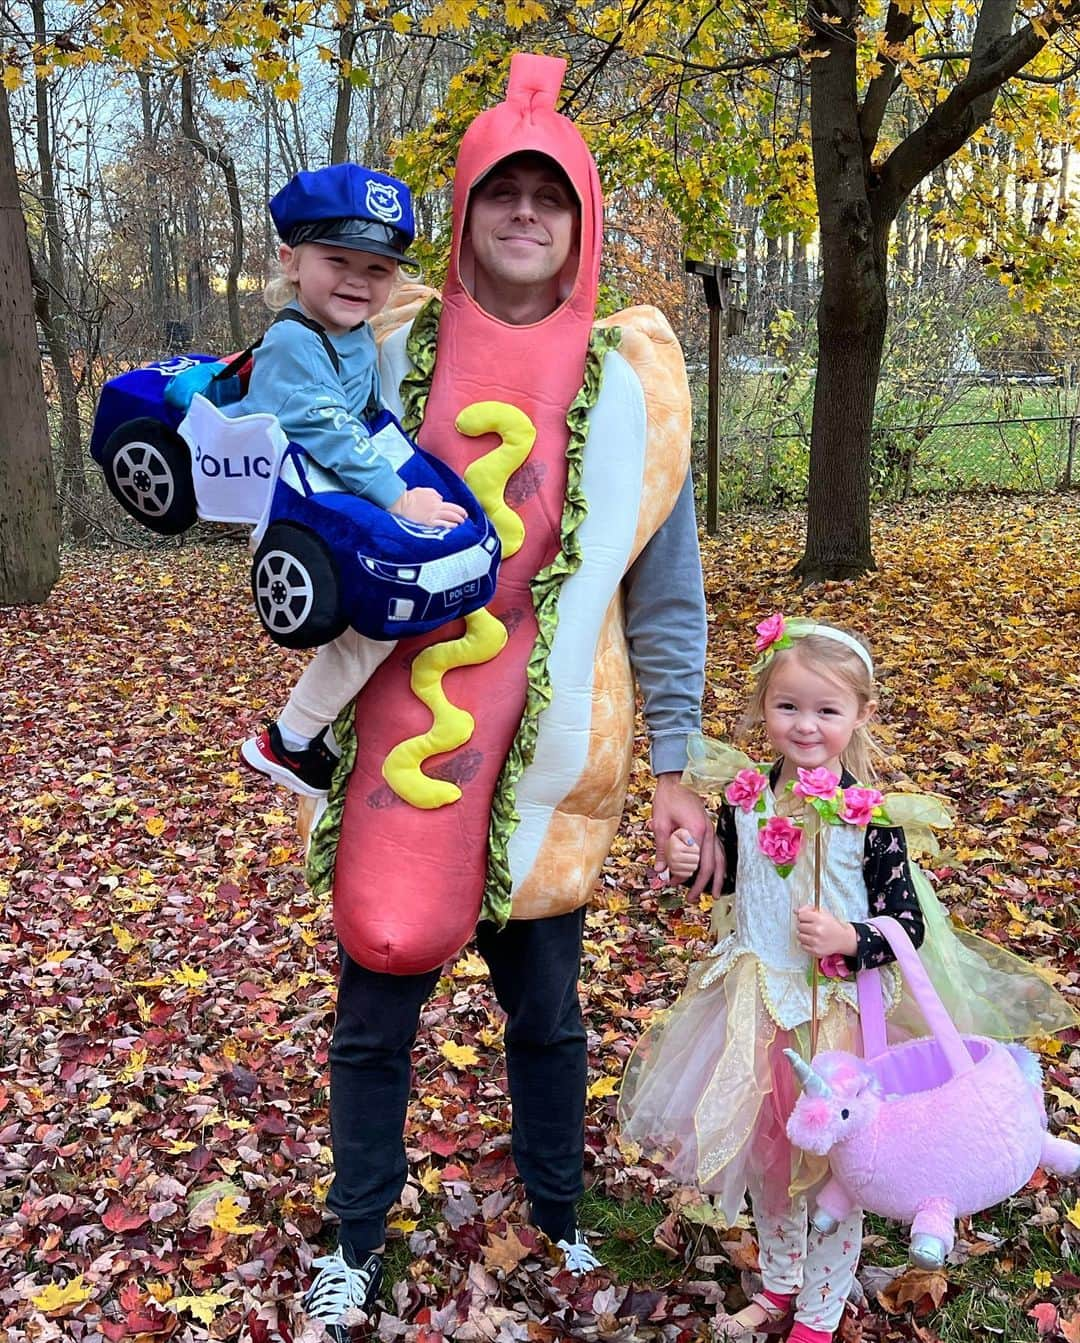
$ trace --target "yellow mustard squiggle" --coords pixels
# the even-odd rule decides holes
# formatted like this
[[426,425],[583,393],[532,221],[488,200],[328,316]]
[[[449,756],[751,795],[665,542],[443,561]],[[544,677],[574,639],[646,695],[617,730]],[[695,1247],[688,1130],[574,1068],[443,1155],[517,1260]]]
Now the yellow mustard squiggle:
[[508,634],[502,623],[483,608],[466,616],[466,633],[458,639],[430,646],[417,656],[412,665],[411,686],[413,692],[431,712],[433,721],[429,731],[401,742],[389,752],[382,766],[383,777],[393,790],[406,801],[421,809],[433,809],[458,801],[461,789],[450,781],[434,779],[424,773],[421,767],[427,757],[455,749],[470,740],[475,724],[472,715],[449,701],[442,688],[442,678],[450,668],[488,662],[506,645]]
[[[459,638],[427,647],[413,660],[410,687],[432,714],[432,725],[428,731],[401,742],[388,753],[381,774],[397,796],[419,809],[433,809],[456,802],[461,796],[461,789],[450,781],[433,779],[423,772],[422,765],[429,757],[454,750],[470,740],[476,723],[470,713],[449,701],[442,688],[443,675],[454,667],[483,664],[499,655],[509,636],[501,622],[485,608],[466,616],[466,633]],[[455,423],[461,433],[474,437],[498,432],[501,444],[468,467],[464,478],[488,514],[500,538],[504,558],[514,554],[524,542],[525,530],[521,520],[505,501],[505,487],[511,475],[528,458],[537,434],[529,417],[507,402],[475,402],[460,413]]]
[[464,479],[484,508],[500,538],[503,558],[510,558],[524,542],[525,529],[522,520],[505,502],[504,491],[509,478],[527,459],[536,439],[536,429],[529,417],[517,407],[499,401],[476,402],[462,410],[455,421],[456,428],[463,434],[474,437],[493,432],[500,434],[501,446],[472,463],[465,472]]

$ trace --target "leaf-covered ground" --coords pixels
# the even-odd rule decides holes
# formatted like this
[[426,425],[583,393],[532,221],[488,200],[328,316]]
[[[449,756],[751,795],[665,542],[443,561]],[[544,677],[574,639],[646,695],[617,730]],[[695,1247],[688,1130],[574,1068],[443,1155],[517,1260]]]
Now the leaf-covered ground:
[[[0,893],[0,1327],[14,1340],[314,1340],[294,1304],[312,1254],[332,1238],[320,1212],[330,1176],[326,1075],[335,950],[329,909],[305,890],[288,797],[236,767],[235,745],[282,702],[300,660],[266,643],[249,611],[244,548],[211,543],[138,552],[72,554],[46,607],[0,612],[5,684],[0,702]],[[936,867],[939,889],[956,916],[1049,966],[1080,1000],[1080,768],[1077,763],[1080,674],[1080,508],[1076,497],[922,504],[877,520],[877,574],[800,595],[786,575],[800,547],[795,522],[760,518],[734,520],[704,554],[712,623],[706,719],[712,733],[730,733],[738,717],[754,622],[776,608],[856,624],[873,642],[882,680],[882,740],[913,785],[949,796],[959,821]],[[383,1338],[538,1340],[702,1337],[723,1296],[736,1305],[751,1286],[756,1250],[749,1230],[719,1235],[705,1207],[676,1192],[618,1147],[613,1112],[620,1068],[643,1022],[677,993],[690,962],[707,947],[708,913],[653,882],[646,825],[649,776],[643,764],[589,926],[582,992],[591,1033],[585,1222],[612,1270],[576,1283],[527,1227],[510,1159],[499,1019],[477,955],[466,952],[441,982],[424,1016],[408,1137],[411,1178],[395,1217]],[[1080,1339],[1080,1192],[1041,1176],[1004,1208],[964,1224],[948,1276],[901,1274],[902,1242],[892,1227],[875,1225],[863,1259],[868,1303],[845,1318],[845,1340]],[[1080,1050],[1069,1040],[1042,1041],[1054,1127],[1080,1137]]]

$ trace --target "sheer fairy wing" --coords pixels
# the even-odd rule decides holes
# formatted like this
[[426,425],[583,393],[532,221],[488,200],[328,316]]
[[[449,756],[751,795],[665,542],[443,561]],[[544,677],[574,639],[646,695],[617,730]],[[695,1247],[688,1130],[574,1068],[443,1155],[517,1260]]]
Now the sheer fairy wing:
[[692,734],[688,741],[688,763],[681,778],[683,783],[701,793],[720,793],[736,776],[742,769],[757,769],[758,765],[744,753],[731,745],[707,737],[701,734]]
[[885,794],[882,805],[890,823],[903,828],[909,853],[936,854],[941,851],[933,830],[950,828],[953,823],[952,814],[944,801],[932,794],[900,793]]
[[1050,1034],[1080,1024],[1076,1010],[1036,967],[999,945],[955,925],[917,863],[910,866],[926,932],[918,955],[960,1032],[1002,1039],[1022,1039]]

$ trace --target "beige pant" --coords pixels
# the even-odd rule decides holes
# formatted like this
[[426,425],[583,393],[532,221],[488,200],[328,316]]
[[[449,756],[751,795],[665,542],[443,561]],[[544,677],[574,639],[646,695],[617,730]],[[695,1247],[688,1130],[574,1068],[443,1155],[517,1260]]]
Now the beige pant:
[[279,724],[292,734],[309,740],[319,734],[327,724],[333,723],[343,708],[352,701],[395,646],[395,641],[374,641],[350,628],[334,641],[319,648],[297,683],[279,718]]
[[[856,1210],[831,1234],[823,1235],[808,1225],[806,1199],[798,1196],[781,1215],[755,1217],[763,1287],[778,1293],[796,1295],[795,1319],[816,1330],[831,1332],[837,1329],[857,1268],[862,1240],[862,1211]],[[751,1201],[753,1205],[755,1190],[751,1185]]]

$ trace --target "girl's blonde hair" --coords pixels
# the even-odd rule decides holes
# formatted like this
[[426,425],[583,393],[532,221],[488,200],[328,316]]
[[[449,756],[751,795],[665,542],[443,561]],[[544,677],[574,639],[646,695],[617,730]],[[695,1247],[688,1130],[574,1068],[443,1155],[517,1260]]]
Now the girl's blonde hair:
[[[757,675],[745,711],[736,729],[737,741],[744,743],[764,717],[765,696],[771,680],[782,660],[797,659],[804,667],[832,680],[855,695],[861,710],[877,699],[873,677],[860,655],[842,643],[825,635],[811,633],[794,639],[791,647],[777,651]],[[862,784],[872,784],[878,776],[876,764],[884,754],[867,724],[856,728],[841,758],[841,763]],[[866,641],[857,633],[843,628],[845,633],[869,651]]]

